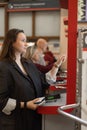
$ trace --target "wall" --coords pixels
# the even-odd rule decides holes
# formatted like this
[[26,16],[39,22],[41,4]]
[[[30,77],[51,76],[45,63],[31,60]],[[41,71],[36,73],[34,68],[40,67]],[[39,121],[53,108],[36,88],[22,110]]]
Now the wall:
[[[58,114],[59,115],[43,115],[43,126],[42,130],[75,130],[75,121],[73,121],[73,120],[66,117],[62,115]],[[73,111],[72,113],[74,113]]]

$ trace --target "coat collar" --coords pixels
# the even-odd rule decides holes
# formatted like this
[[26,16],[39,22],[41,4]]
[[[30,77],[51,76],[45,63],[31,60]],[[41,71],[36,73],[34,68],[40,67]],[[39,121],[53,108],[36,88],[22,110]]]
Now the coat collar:
[[[13,67],[20,73],[22,74],[20,75],[24,75],[22,76],[27,77],[22,71],[15,61],[14,60],[10,62]],[[21,59],[23,65],[26,71],[26,73],[28,73],[24,64],[25,64],[25,61],[27,64],[27,61],[23,59]]]
[[[38,96],[39,94],[39,97],[42,90],[41,86],[40,88],[41,82],[41,80],[37,80],[40,78],[38,72],[37,68],[35,66],[32,62],[31,60],[22,59],[22,63],[28,75],[27,77],[24,73],[23,75],[23,73],[15,61],[9,61],[8,58],[6,62],[8,63],[9,67],[13,66],[11,67],[15,69],[19,72],[17,73],[21,73],[19,74],[25,78],[30,82],[30,78],[33,86],[34,85],[37,95]],[[39,88],[39,92],[38,90]]]
[[[14,61],[11,63],[12,65],[21,75],[29,80],[29,77],[30,77],[30,79],[33,81],[33,83],[35,83],[34,85],[36,86],[35,80],[37,82],[36,76],[34,76],[35,75],[35,72],[34,73],[33,66],[32,66],[33,65],[31,61],[29,61],[24,58],[21,59],[21,62],[22,62],[24,68],[28,76],[27,76],[21,70],[15,61]],[[28,77],[28,76],[30,76]]]

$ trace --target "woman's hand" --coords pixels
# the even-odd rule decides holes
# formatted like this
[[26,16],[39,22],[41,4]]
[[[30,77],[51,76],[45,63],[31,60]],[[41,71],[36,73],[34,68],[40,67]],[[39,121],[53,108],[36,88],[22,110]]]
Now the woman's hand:
[[60,67],[62,63],[64,63],[66,59],[66,56],[64,55],[62,56],[60,56],[56,62],[55,62],[58,67]]
[[21,108],[27,107],[26,108],[34,110],[36,110],[39,106],[40,105],[34,103],[40,99],[38,98],[35,99],[30,101],[28,101],[26,102],[26,106],[25,106],[25,102],[20,102]]
[[26,107],[29,109],[36,110],[39,106],[40,105],[34,103],[40,99],[38,98],[35,99],[30,101],[29,100],[26,104]]

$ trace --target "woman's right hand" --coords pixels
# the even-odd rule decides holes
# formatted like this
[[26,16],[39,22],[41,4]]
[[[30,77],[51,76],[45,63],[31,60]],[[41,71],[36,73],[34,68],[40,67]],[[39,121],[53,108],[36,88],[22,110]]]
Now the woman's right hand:
[[40,105],[34,103],[40,99],[38,98],[35,99],[30,101],[29,100],[26,104],[26,107],[29,109],[36,110],[39,106]]
[[65,62],[66,58],[65,54],[64,56],[63,54],[62,57],[61,55],[55,63],[60,67],[63,62]]

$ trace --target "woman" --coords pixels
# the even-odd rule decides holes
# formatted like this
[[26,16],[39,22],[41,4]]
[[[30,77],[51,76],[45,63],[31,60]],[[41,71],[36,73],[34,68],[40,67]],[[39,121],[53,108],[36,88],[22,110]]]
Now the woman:
[[55,63],[48,65],[45,66],[38,63],[35,63],[32,58],[32,56],[34,52],[34,47],[29,46],[27,49],[26,54],[25,52],[24,57],[27,59],[31,59],[36,66],[38,70],[42,72],[44,74],[51,70],[53,66],[53,65]]
[[[31,59],[36,66],[39,71],[41,71],[41,73],[48,75],[49,73],[50,72],[52,76],[51,75],[51,80],[53,76],[54,77],[56,78],[56,75],[59,70],[60,67],[62,63],[64,63],[66,59],[66,56],[64,55],[60,56],[56,61],[51,60],[52,62],[49,63],[51,64],[44,65],[40,64],[39,60],[37,61],[39,62],[35,62],[34,58],[35,60],[35,57],[39,57],[36,59],[39,59],[40,58],[41,59],[38,55],[39,54],[40,56],[42,52],[43,53],[42,49],[39,48],[39,50],[38,48],[29,46],[28,47],[26,53],[25,52],[24,57],[27,59]],[[51,56],[47,56],[49,54],[46,55],[45,59],[48,63],[48,58],[50,60],[50,57],[52,57],[53,60],[53,57]],[[44,41],[41,43],[46,44],[44,43],[46,41],[42,39],[41,39],[38,40]],[[36,49],[35,48],[37,49],[35,50],[38,50],[38,52],[34,50]],[[40,51],[40,54],[39,52]]]
[[38,105],[34,103],[37,101],[38,101],[38,97],[42,97],[44,94],[45,88],[46,90],[49,86],[49,85],[45,80],[45,79],[42,74],[38,71],[34,64],[29,60],[24,59],[26,58],[22,58],[22,54],[26,52],[27,46],[26,37],[23,30],[16,29],[12,29],[8,31],[8,32],[3,43],[2,51],[0,57],[0,130],[41,130],[41,115],[37,113],[36,109],[38,108]]

